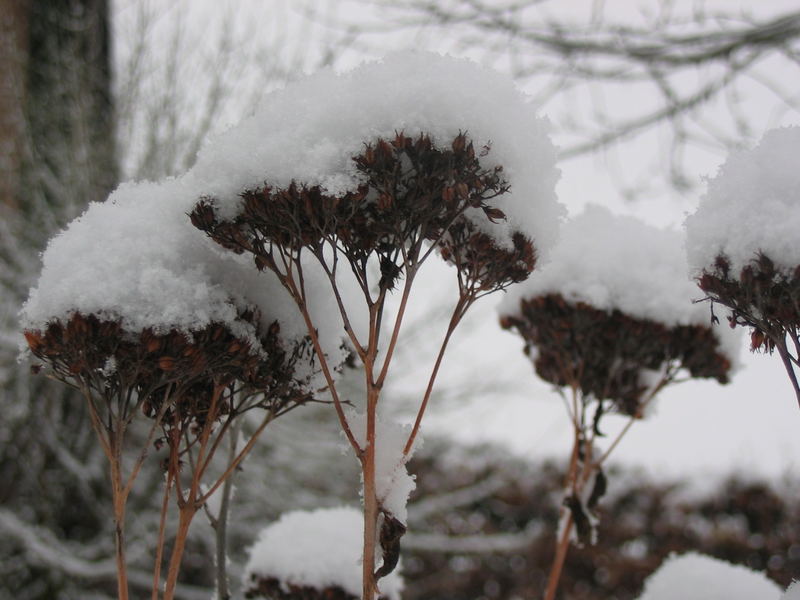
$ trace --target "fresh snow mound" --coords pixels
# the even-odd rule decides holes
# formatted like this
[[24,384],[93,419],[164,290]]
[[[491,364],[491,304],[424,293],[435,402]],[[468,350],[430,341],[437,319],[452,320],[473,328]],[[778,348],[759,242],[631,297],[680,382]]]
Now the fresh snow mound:
[[737,566],[721,560],[695,553],[689,553],[678,556],[672,553],[662,564],[645,582],[644,591],[638,600],[778,600],[781,596],[781,589],[764,575],[742,566]]
[[[572,303],[582,302],[610,311],[616,309],[631,316],[663,323],[669,326],[697,324],[710,325],[710,315],[707,305],[693,303],[700,295],[696,285],[687,277],[682,237],[678,232],[652,227],[633,217],[617,215],[598,205],[588,205],[583,213],[566,222],[561,229],[561,238],[552,252],[551,259],[527,280],[511,287],[499,307],[501,314],[518,314],[521,300],[549,294],[559,294]],[[736,366],[740,350],[740,333],[727,327],[714,326],[713,330],[720,341],[721,349]]]
[[701,201],[697,211],[686,219],[688,260],[695,276],[702,269],[712,266],[717,255],[724,254],[731,263],[733,273],[737,274],[761,252],[770,257],[778,268],[788,271],[800,264],[800,246],[797,242],[797,233],[800,229],[800,127],[788,127],[769,131],[754,149],[732,153],[713,179],[709,181],[707,191]]
[[363,151],[364,145],[380,137],[392,139],[400,130],[410,137],[427,132],[435,143],[448,147],[459,132],[467,132],[478,152],[487,143],[492,149],[481,161],[485,168],[502,165],[504,177],[510,182],[511,192],[497,199],[497,207],[504,211],[509,220],[493,225],[480,212],[482,227],[503,247],[509,247],[511,234],[518,230],[532,239],[541,257],[554,241],[562,210],[555,197],[555,184],[560,174],[555,167],[556,153],[547,133],[548,123],[536,116],[533,108],[509,78],[470,61],[421,52],[403,52],[339,75],[328,68],[269,95],[254,115],[212,141],[201,151],[194,172],[206,194],[216,199],[220,216],[232,219],[240,210],[239,192],[267,184],[281,189],[293,181],[320,186],[334,194],[355,189],[360,181],[351,158]]
[[[243,582],[245,587],[252,581],[251,576],[279,579],[282,583],[323,589],[330,586],[338,586],[356,597],[361,597],[362,577],[361,554],[363,542],[363,517],[360,511],[353,508],[344,507],[309,511],[297,511],[284,514],[278,521],[262,530],[258,540],[249,552],[249,559],[245,568]],[[402,589],[402,580],[397,569],[379,582],[382,595],[399,600]]]

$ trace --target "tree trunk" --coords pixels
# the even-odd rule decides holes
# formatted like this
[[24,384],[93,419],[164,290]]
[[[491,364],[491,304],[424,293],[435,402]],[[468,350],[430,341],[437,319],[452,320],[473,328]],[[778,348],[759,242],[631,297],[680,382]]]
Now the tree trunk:
[[103,200],[117,182],[111,77],[111,57],[108,0],[27,0],[27,47],[25,88],[21,104],[24,108],[25,126],[19,177],[19,192],[16,203],[26,217],[50,226],[46,234],[75,216],[88,202]]

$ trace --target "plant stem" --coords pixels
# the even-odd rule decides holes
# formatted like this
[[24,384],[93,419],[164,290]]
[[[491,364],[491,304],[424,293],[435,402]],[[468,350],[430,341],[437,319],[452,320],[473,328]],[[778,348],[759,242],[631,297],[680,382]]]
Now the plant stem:
[[[227,567],[227,522],[234,472],[226,478],[221,491],[222,495],[219,512],[213,524],[216,536],[216,568],[217,600],[229,600],[230,596],[228,588]],[[228,463],[233,463],[236,457],[236,448],[239,432],[239,426],[235,425],[229,432],[230,449]]]
[[[550,571],[544,600],[554,600],[569,547],[571,530],[573,523],[572,515],[565,506],[561,506],[561,518],[566,517],[561,537],[556,541],[556,549],[553,562]],[[578,387],[576,383],[572,386],[573,438],[573,446],[567,474],[564,485],[565,493],[569,490],[574,494],[576,490],[580,460],[580,446],[584,425],[579,407]]]
[[[119,428],[115,431],[109,430],[108,434],[111,453],[110,469],[115,527],[115,551],[118,586],[118,600],[128,600],[128,589],[127,568],[125,554],[125,512],[127,493],[122,480],[122,442],[123,432]],[[118,428],[122,424],[117,421]]]
[[167,514],[168,514],[169,500],[172,478],[172,474],[170,470],[167,475],[161,509],[160,516],[158,538],[156,548],[156,554],[154,562],[154,574],[151,600],[158,600],[158,596],[165,539]]
[[556,553],[550,572],[548,579],[548,583],[545,595],[545,600],[554,600],[560,579],[562,569],[566,559],[573,522],[571,514],[567,514],[561,537],[557,542]]
[[180,508],[178,528],[176,532],[174,545],[171,556],[163,600],[173,600],[182,558],[189,529],[193,518],[197,511],[195,503],[191,499]]
[[440,347],[419,409],[411,432],[404,447],[403,452],[404,456],[409,455],[419,431],[423,417],[430,399],[438,372],[450,339],[460,321],[469,305],[469,301],[464,296],[460,297],[449,322],[447,330]]
[[795,393],[798,404],[800,407],[800,385],[798,382],[790,357],[789,353],[784,340],[779,341],[776,345],[780,356]]
[[128,600],[128,589],[127,570],[125,554],[125,538],[124,533],[125,511],[125,500],[119,493],[118,486],[113,486],[116,488],[113,495],[115,528],[115,551],[117,571],[118,591],[118,596],[119,600]]
[[377,537],[378,503],[375,476],[376,435],[375,434],[376,412],[379,390],[370,384],[367,394],[367,421],[366,442],[361,461],[364,484],[364,536],[363,551],[362,600],[373,600],[377,590],[375,580],[375,548]]

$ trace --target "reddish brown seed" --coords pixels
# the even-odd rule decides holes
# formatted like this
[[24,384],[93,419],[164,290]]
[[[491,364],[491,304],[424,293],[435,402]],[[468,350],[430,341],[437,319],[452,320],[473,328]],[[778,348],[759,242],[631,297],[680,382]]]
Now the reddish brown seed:
[[36,331],[25,331],[24,336],[31,350],[35,353],[41,348],[43,344],[43,340],[40,332]]

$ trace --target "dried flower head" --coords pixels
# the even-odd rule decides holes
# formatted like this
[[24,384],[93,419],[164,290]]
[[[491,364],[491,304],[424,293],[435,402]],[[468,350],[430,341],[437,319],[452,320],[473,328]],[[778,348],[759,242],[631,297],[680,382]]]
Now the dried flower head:
[[[134,333],[126,331],[119,320],[104,320],[97,316],[75,313],[64,323],[55,319],[43,330],[27,330],[25,336],[32,353],[52,368],[54,376],[98,397],[113,397],[120,394],[136,401],[146,416],[153,417],[160,413],[168,423],[176,417],[204,422],[214,387],[233,387],[263,394],[286,403],[306,400],[308,396],[294,376],[294,367],[303,349],[297,347],[291,354],[285,350],[280,339],[278,322],[274,323],[260,337],[261,349],[255,350],[250,342],[236,337],[222,324],[211,324],[190,334],[172,329],[164,334],[147,329]],[[250,311],[240,313],[240,319],[251,324],[257,323],[256,315]],[[217,418],[229,412],[231,406],[221,406],[216,413]],[[169,398],[174,405],[161,412],[164,399]]]
[[[491,291],[526,278],[536,264],[533,243],[521,233],[514,234],[509,249],[503,248],[480,225],[505,220],[505,213],[490,202],[510,190],[500,167],[484,168],[466,134],[460,133],[448,147],[438,147],[424,134],[414,138],[398,133],[393,140],[380,139],[365,145],[363,152],[352,159],[362,182],[357,189],[337,196],[327,193],[318,186],[293,183],[283,190],[267,186],[242,193],[241,213],[229,222],[219,219],[213,198],[200,199],[191,215],[192,223],[223,246],[239,253],[251,252],[259,269],[279,270],[273,247],[296,252],[305,247],[316,253],[325,244],[341,249],[351,262],[361,263],[375,257],[381,269],[381,286],[391,289],[416,258],[405,250],[417,247],[417,254],[423,240],[436,245],[445,259],[455,265],[464,276],[465,283],[478,291]],[[484,147],[482,156],[490,151]]]
[[729,261],[725,256],[719,254],[711,268],[704,270],[698,278],[698,284],[712,302],[718,303],[730,309],[729,323],[733,326],[739,325],[752,327],[751,346],[753,350],[763,349],[771,352],[775,348],[776,338],[782,339],[785,335],[796,332],[800,326],[800,266],[788,273],[778,270],[773,261],[766,255],[761,253],[738,273],[732,273]]
[[648,387],[641,376],[648,371],[661,371],[669,365],[687,370],[692,377],[711,377],[726,384],[731,365],[729,359],[719,351],[717,340],[710,328],[698,325],[671,326],[651,320],[632,317],[618,310],[600,310],[584,302],[570,303],[557,293],[522,300],[519,314],[504,317],[500,323],[505,329],[516,329],[525,340],[525,352],[532,358],[537,374],[545,380],[559,386],[577,386],[585,398],[599,401],[610,400],[618,411],[633,416],[639,416],[641,404]]

